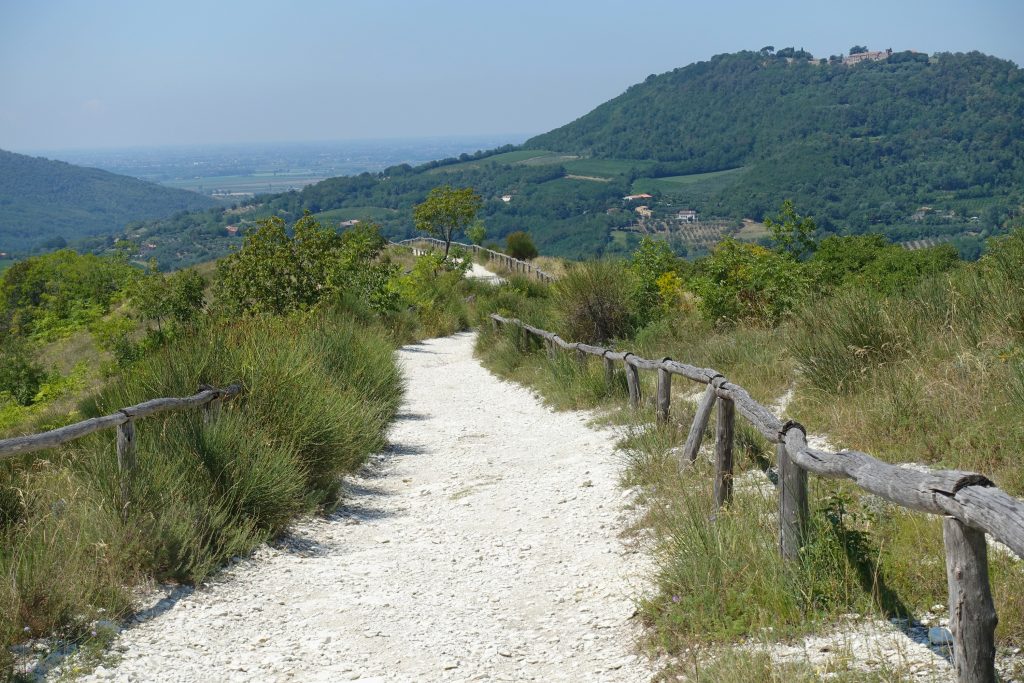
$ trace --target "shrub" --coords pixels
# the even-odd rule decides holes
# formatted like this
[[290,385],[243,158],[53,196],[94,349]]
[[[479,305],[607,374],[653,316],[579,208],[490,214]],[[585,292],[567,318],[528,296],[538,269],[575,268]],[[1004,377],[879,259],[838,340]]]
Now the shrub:
[[682,282],[678,274],[678,260],[667,243],[661,240],[654,240],[645,236],[630,260],[628,268],[632,276],[633,289],[631,295],[633,310],[638,328],[642,327],[653,321],[678,304],[682,290]]
[[809,280],[800,264],[788,257],[756,245],[742,243],[728,237],[718,244],[711,255],[702,262],[700,275],[694,278],[691,285],[700,298],[698,308],[705,317],[715,323],[734,323],[742,321],[769,326],[777,324],[803,300],[809,291]]
[[515,259],[524,260],[528,260],[537,257],[539,253],[529,234],[523,231],[517,231],[509,234],[506,238],[506,252]]
[[354,323],[347,311],[332,309],[280,318],[258,316],[201,324],[134,364],[131,371],[79,407],[86,416],[104,414],[155,397],[193,394],[201,383],[223,386],[236,381],[244,386],[242,395],[221,408],[219,418],[206,423],[199,411],[176,413],[138,423],[137,466],[128,501],[122,500],[111,431],[96,433],[38,459],[7,464],[0,472],[0,633],[5,646],[22,636],[25,624],[37,635],[57,630],[74,639],[103,608],[112,619],[129,608],[130,599],[124,587],[145,574],[187,582],[199,581],[233,556],[244,554],[283,529],[295,514],[335,502],[340,475],[357,467],[385,444],[385,430],[399,403],[402,387],[391,344],[381,331]]
[[634,317],[631,308],[632,281],[628,270],[621,264],[609,261],[596,261],[577,264],[553,285],[552,300],[562,333],[570,340],[598,343],[625,337],[635,329]]
[[40,389],[46,379],[46,373],[42,367],[33,361],[25,346],[11,338],[0,350],[0,391],[9,394],[14,401],[23,406],[31,405]]

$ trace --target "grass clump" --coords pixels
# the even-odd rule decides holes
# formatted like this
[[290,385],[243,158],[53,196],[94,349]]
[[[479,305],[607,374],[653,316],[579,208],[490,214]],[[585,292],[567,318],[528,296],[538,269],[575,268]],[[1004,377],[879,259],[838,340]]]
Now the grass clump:
[[386,331],[356,324],[345,311],[328,309],[282,317],[254,317],[203,324],[137,363],[132,370],[81,406],[85,415],[105,414],[154,397],[193,394],[200,384],[223,386],[238,381],[243,387],[242,396],[223,406],[215,419],[205,422],[201,411],[167,414],[140,421],[136,427],[138,468],[126,500],[122,495],[112,433],[100,432],[42,457],[5,463],[0,479],[0,630],[5,647],[26,635],[59,634],[73,641],[85,637],[88,623],[102,613],[115,617],[131,607],[127,588],[145,575],[182,582],[199,582],[233,556],[244,554],[284,529],[296,514],[334,503],[340,474],[353,470],[384,445],[385,430],[399,404],[402,386]]

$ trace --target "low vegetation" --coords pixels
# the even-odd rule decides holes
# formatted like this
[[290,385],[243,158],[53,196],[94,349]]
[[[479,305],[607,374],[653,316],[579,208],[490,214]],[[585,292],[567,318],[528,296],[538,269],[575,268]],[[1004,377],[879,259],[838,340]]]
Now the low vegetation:
[[[873,236],[833,237],[814,243],[804,219],[789,207],[768,224],[775,234],[772,248],[726,241],[697,263],[676,260],[664,245],[645,240],[631,260],[579,263],[549,290],[515,281],[478,307],[481,317],[493,311],[548,329],[571,341],[600,342],[650,358],[670,357],[723,372],[767,406],[781,401],[780,411],[842,446],[863,450],[890,461],[981,471],[1013,495],[1024,496],[1024,476],[1016,456],[1024,444],[1018,416],[1024,396],[1024,282],[1024,231],[993,240],[979,263],[964,263],[948,246],[909,252]],[[598,358],[582,364],[564,352],[554,358],[509,325],[497,333],[483,324],[477,352],[493,371],[533,386],[557,408],[601,408],[604,419],[628,426],[622,445],[630,463],[624,479],[646,512],[638,526],[651,530],[657,545],[657,591],[640,605],[654,646],[679,655],[748,641],[773,641],[828,627],[849,612],[893,618],[920,615],[947,598],[940,519],[907,511],[858,492],[850,483],[811,478],[811,538],[795,566],[778,558],[775,489],[762,472],[773,465],[774,450],[740,420],[735,501],[725,513],[713,514],[710,465],[704,455],[692,466],[679,468],[679,453],[696,405],[683,397],[702,388],[676,385],[671,417],[666,427],[653,426],[654,373],[643,373],[645,403],[637,415],[627,411],[624,372],[616,370],[609,384]],[[1024,581],[1023,563],[996,549],[990,553],[991,577],[999,619],[998,642],[1006,647],[1024,644],[1024,608],[1018,588]],[[754,655],[735,671],[773,669]],[[789,680],[780,669],[752,680]],[[713,423],[704,439],[713,442]]]
[[[400,251],[389,251],[373,226],[362,224],[340,236],[307,216],[292,227],[270,218],[249,235],[240,250],[218,263],[209,282],[196,270],[165,275],[133,267],[122,256],[92,257],[66,251],[21,261],[3,275],[2,352],[6,360],[0,376],[7,433],[27,433],[111,412],[155,397],[192,395],[200,385],[241,384],[241,395],[223,406],[214,420],[203,420],[202,411],[175,412],[137,422],[138,472],[123,491],[111,432],[100,432],[57,449],[0,461],[0,672],[10,665],[9,646],[30,637],[55,635],[86,648],[99,619],[116,619],[131,612],[133,587],[148,579],[196,584],[227,562],[281,533],[296,515],[332,507],[338,500],[340,478],[385,446],[385,431],[400,402],[403,382],[392,353],[396,345],[421,337],[449,334],[468,325],[467,298],[479,288],[462,277],[467,263],[430,256],[411,261]],[[52,388],[75,374],[54,364],[54,347],[100,361],[101,370],[83,375],[59,397]]]

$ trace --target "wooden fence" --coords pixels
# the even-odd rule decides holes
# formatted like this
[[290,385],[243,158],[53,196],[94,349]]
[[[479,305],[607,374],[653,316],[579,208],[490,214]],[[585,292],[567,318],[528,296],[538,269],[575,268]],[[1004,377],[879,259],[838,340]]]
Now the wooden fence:
[[717,402],[714,497],[717,506],[727,505],[732,495],[734,419],[737,412],[748,420],[766,439],[775,444],[778,470],[779,552],[787,561],[796,561],[807,531],[808,505],[807,472],[830,478],[848,478],[865,491],[905,508],[943,516],[946,570],[949,593],[950,627],[954,639],[953,658],[959,682],[968,683],[996,682],[994,665],[996,614],[989,586],[986,533],[1007,546],[1019,557],[1024,559],[1024,502],[999,489],[987,477],[973,472],[941,470],[923,472],[882,462],[867,454],[846,450],[835,453],[808,447],[806,429],[797,422],[779,419],[744,390],[713,369],[695,367],[666,358],[654,360],[582,343],[568,343],[551,332],[494,313],[490,315],[495,331],[508,324],[543,342],[552,358],[559,349],[573,353],[584,363],[588,355],[602,358],[607,381],[611,382],[616,363],[624,366],[630,404],[635,410],[642,402],[639,370],[657,371],[655,406],[658,422],[669,420],[672,376],[677,375],[708,386],[698,406],[682,452],[683,460],[695,460],[712,411]]
[[[513,258],[505,254],[476,245],[453,242],[451,244],[470,251],[477,257],[486,256],[489,263],[496,263],[504,267],[514,274],[524,274],[533,277],[542,282],[551,283],[556,278],[528,262]],[[418,243],[432,247],[439,247],[443,249],[445,245],[444,241],[427,237],[418,237],[400,241],[395,244],[413,246]]]
[[210,420],[215,416],[222,401],[231,399],[241,392],[240,385],[234,384],[222,389],[205,386],[200,387],[198,393],[187,397],[156,398],[136,405],[124,408],[105,416],[92,418],[42,433],[0,440],[0,460],[61,445],[101,430],[117,428],[116,445],[118,465],[121,475],[121,488],[122,498],[127,501],[132,475],[137,466],[135,421],[161,413],[174,412],[201,407],[204,411],[204,420]]

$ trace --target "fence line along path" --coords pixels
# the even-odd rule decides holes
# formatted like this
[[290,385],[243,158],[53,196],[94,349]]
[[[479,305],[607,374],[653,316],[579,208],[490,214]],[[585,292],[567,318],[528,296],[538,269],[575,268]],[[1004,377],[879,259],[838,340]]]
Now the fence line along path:
[[657,668],[633,649],[640,631],[632,598],[651,569],[646,555],[624,545],[620,536],[624,499],[618,485],[620,463],[611,431],[589,428],[587,414],[551,411],[527,389],[493,377],[473,356],[474,335],[465,333],[410,345],[397,352],[408,386],[402,407],[389,434],[390,447],[364,473],[348,480],[341,509],[328,518],[312,518],[298,524],[287,538],[230,567],[209,586],[182,597],[166,612],[121,634],[115,647],[123,651],[118,667],[104,673],[106,680],[195,682],[218,681],[510,681],[647,683]]
[[669,358],[655,360],[582,343],[567,342],[554,333],[492,313],[491,320],[496,332],[503,326],[515,327],[517,333],[545,344],[550,355],[565,350],[585,362],[588,356],[601,357],[610,382],[617,362],[622,364],[626,375],[630,405],[637,409],[642,401],[639,371],[657,371],[656,412],[658,422],[669,420],[672,376],[680,376],[707,386],[684,447],[684,459],[694,460],[713,408],[717,402],[714,495],[717,505],[728,505],[732,493],[733,457],[733,425],[736,412],[746,418],[766,439],[775,444],[779,474],[779,549],[784,559],[796,561],[807,532],[807,474],[850,479],[863,490],[908,509],[942,516],[949,592],[950,626],[954,640],[953,656],[959,682],[966,683],[995,683],[995,628],[998,620],[990,593],[985,533],[1009,547],[1019,557],[1024,558],[1024,502],[999,489],[986,476],[977,473],[951,470],[920,471],[892,465],[858,451],[831,452],[809,447],[805,428],[797,422],[781,419],[718,371],[677,362]]
[[[455,242],[451,242],[451,245],[460,247],[471,252],[476,256],[486,256],[488,263],[495,263],[508,269],[511,273],[528,275],[542,282],[549,283],[554,281],[555,277],[532,264],[527,261],[516,259],[506,254],[482,247],[478,245]],[[415,237],[395,243],[399,245],[412,247],[416,251],[417,247],[424,251],[439,248],[443,249],[445,245],[444,241],[435,238],[425,237]]]
[[204,419],[212,419],[216,414],[221,403],[238,395],[242,389],[239,384],[233,384],[225,388],[200,387],[198,392],[192,396],[155,398],[136,405],[123,408],[109,415],[92,418],[44,432],[0,440],[0,460],[56,447],[99,431],[113,428],[117,429],[116,442],[118,464],[121,475],[122,504],[127,504],[133,472],[137,467],[135,422],[157,414],[199,408],[204,409]]

